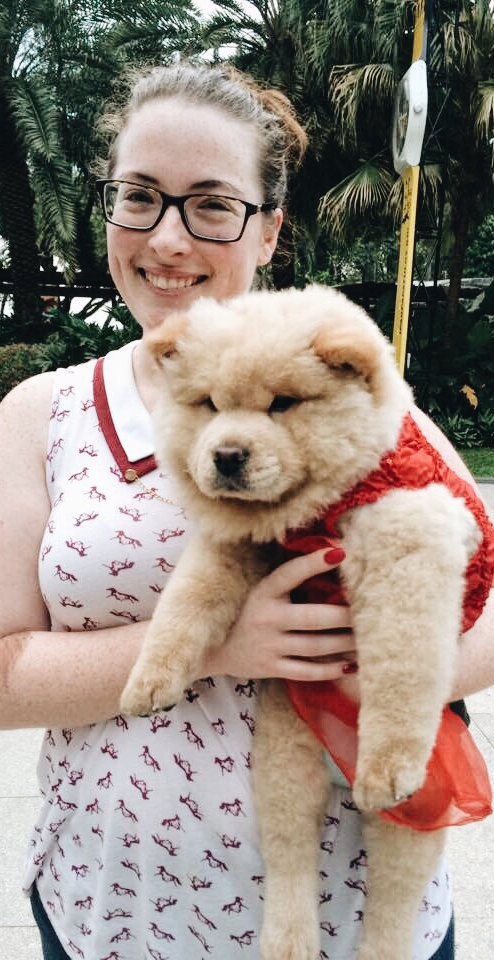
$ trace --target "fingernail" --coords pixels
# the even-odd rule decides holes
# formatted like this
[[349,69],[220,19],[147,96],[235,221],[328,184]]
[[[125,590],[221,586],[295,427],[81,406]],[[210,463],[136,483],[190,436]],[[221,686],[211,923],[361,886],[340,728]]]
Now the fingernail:
[[353,674],[357,672],[359,668],[357,661],[348,661],[343,664],[342,669],[343,674]]
[[344,550],[340,548],[330,548],[324,555],[324,559],[326,563],[331,564],[339,564],[345,559],[346,555]]

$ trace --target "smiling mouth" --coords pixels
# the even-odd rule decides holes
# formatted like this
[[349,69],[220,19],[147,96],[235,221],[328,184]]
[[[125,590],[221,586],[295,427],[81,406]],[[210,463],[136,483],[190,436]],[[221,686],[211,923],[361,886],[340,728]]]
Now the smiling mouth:
[[185,277],[156,275],[148,273],[144,270],[140,268],[139,273],[152,287],[162,290],[176,290],[185,289],[199,284],[205,281],[207,276],[189,276]]

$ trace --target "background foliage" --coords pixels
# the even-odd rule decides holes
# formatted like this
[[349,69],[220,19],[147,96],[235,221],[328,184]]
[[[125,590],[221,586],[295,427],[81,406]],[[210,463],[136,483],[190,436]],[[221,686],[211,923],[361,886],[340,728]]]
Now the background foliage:
[[[304,164],[292,177],[284,248],[263,280],[279,287],[316,280],[330,284],[364,284],[359,293],[353,285],[350,294],[367,302],[369,283],[384,285],[369,301],[371,311],[387,333],[391,332],[402,186],[393,169],[389,144],[395,86],[411,62],[414,0],[217,0],[208,16],[184,0],[0,0],[0,122],[5,137],[0,154],[0,263],[10,267],[13,295],[0,312],[0,396],[23,376],[102,353],[139,334],[127,312],[115,305],[102,326],[87,322],[95,305],[75,314],[68,295],[53,310],[41,299],[33,279],[56,258],[69,281],[81,273],[95,282],[108,282],[103,228],[92,187],[94,159],[105,150],[97,122],[106,101],[130,67],[185,57],[232,61],[268,85],[279,87],[290,96],[309,133],[309,147]],[[494,408],[493,287],[469,304],[460,294],[463,276],[494,276],[494,22],[490,0],[435,0],[429,29],[429,112],[423,156],[415,267],[421,281],[445,280],[443,296],[413,305],[408,376],[420,402],[458,443],[476,446],[492,442],[492,412]]]

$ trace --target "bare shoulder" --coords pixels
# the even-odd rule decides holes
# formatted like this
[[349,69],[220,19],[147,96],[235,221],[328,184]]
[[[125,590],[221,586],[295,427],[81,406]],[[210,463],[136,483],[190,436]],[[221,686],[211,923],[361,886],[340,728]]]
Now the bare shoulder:
[[39,374],[22,381],[3,398],[0,404],[0,414],[7,419],[29,409],[34,413],[42,414],[42,407],[46,414],[49,410],[55,373],[48,372]]
[[2,468],[0,475],[0,637],[30,628],[47,629],[48,617],[39,588],[37,576],[37,562],[39,546],[50,511],[50,505],[46,483],[46,452],[54,374],[47,373],[31,378],[21,383],[5,397],[0,406],[0,442],[2,450]]
[[7,504],[17,503],[21,494],[24,502],[21,515],[25,516],[39,504],[46,508],[47,498],[45,479],[46,453],[54,373],[46,373],[27,379],[14,388],[0,403],[0,441],[2,452],[2,470],[0,476],[0,511],[5,519],[5,509],[9,515],[10,508]]
[[32,377],[18,384],[0,403],[0,431],[2,436],[9,435],[9,440],[15,447],[19,441],[21,444],[34,443],[35,447],[46,444],[46,439],[50,414],[54,374],[50,372]]
[[459,476],[471,484],[475,486],[475,482],[463,460],[448,439],[431,419],[422,411],[418,407],[414,406],[411,411],[412,417],[428,441],[441,455],[450,468]]

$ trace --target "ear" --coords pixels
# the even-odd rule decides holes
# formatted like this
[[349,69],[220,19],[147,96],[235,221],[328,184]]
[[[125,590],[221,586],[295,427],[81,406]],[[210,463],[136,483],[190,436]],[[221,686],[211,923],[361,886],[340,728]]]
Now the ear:
[[263,235],[261,241],[258,259],[257,266],[263,266],[270,263],[278,241],[279,234],[283,220],[283,212],[281,208],[277,208],[266,216],[262,215],[265,221],[263,225]]
[[177,352],[177,342],[182,337],[186,330],[187,326],[187,322],[184,314],[178,313],[169,316],[160,326],[155,328],[146,336],[145,340],[146,348],[152,355],[157,363],[161,366],[164,359],[168,358]]
[[336,369],[354,371],[355,375],[362,377],[372,388],[382,361],[382,346],[370,331],[360,328],[356,329],[351,323],[348,330],[342,328],[335,330],[322,329],[315,337],[312,346],[319,357],[330,367]]

